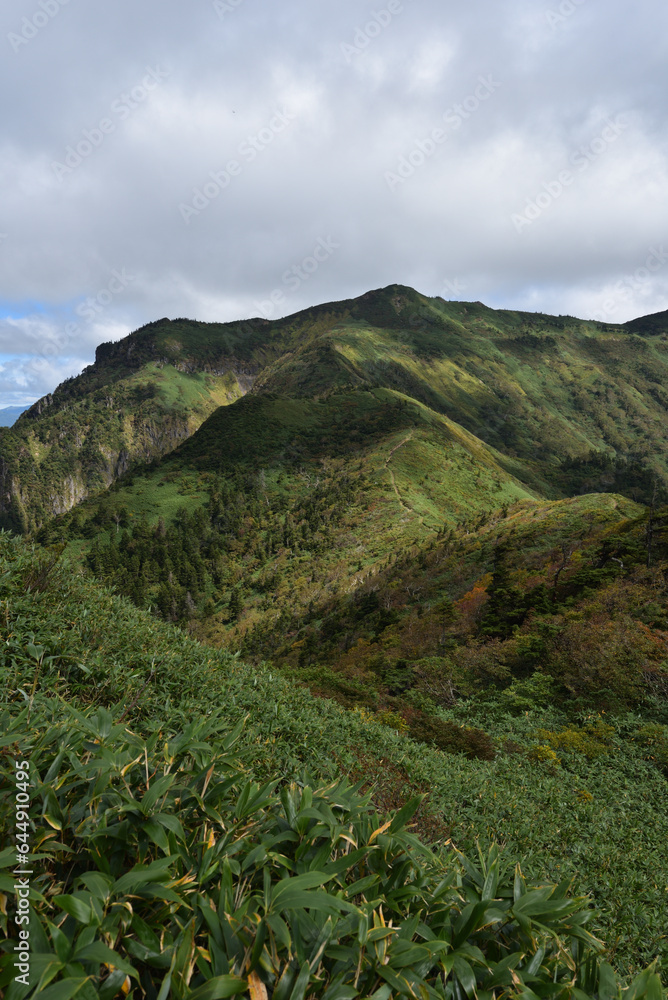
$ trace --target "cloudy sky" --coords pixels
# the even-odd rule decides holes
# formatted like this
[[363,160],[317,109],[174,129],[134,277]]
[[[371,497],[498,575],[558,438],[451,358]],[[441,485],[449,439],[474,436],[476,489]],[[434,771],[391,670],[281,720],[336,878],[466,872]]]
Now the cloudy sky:
[[0,78],[4,102],[0,148],[0,405],[28,404],[92,361],[95,346],[163,316],[225,321],[261,315],[271,318],[396,282],[451,299],[619,322],[668,307],[668,6],[657,0],[469,0],[468,4],[434,0],[280,0],[11,0],[0,11]]

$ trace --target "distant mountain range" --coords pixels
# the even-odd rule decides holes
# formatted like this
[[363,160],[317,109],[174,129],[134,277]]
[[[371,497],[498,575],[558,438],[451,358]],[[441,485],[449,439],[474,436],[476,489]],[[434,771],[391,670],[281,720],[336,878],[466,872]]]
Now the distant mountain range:
[[0,427],[11,427],[19,417],[29,407],[23,406],[8,406],[0,409]]

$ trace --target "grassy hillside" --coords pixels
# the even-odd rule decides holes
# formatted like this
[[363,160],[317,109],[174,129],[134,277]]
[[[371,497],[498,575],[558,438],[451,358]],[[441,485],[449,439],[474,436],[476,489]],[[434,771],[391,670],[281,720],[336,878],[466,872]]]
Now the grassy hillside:
[[[62,933],[73,940],[91,923],[76,902],[130,870],[120,856],[102,882],[86,880],[83,853],[89,834],[79,827],[68,790],[80,788],[83,775],[57,782],[66,765],[97,768],[99,789],[104,774],[127,763],[128,808],[136,809],[148,833],[137,859],[153,863],[156,882],[131,900],[144,922],[122,923],[106,940],[122,954],[111,962],[124,971],[122,955],[163,981],[171,958],[175,977],[182,967],[175,951],[186,938],[164,937],[169,918],[165,900],[180,904],[180,884],[156,873],[182,854],[179,838],[166,840],[159,832],[160,808],[186,823],[190,807],[167,799],[170,780],[155,777],[171,761],[195,753],[191,780],[202,780],[212,758],[221,776],[239,774],[238,794],[249,778],[260,782],[280,775],[279,790],[298,783],[362,778],[382,808],[402,806],[413,793],[427,795],[416,817],[418,834],[434,844],[441,873],[457,872],[450,844],[475,857],[479,843],[483,861],[494,838],[504,844],[505,868],[519,860],[528,883],[572,883],[574,893],[590,893],[596,909],[588,929],[606,938],[606,956],[626,978],[657,957],[666,960],[665,918],[667,883],[665,810],[668,728],[651,720],[652,707],[607,717],[593,712],[575,718],[526,687],[484,703],[462,702],[453,718],[458,726],[485,725],[496,754],[487,761],[422,745],[364,712],[351,712],[289,683],[268,666],[248,666],[236,656],[204,646],[75,573],[54,554],[3,534],[0,538],[1,661],[6,714],[3,725],[11,755],[33,758],[33,838],[40,834],[42,861],[34,884],[36,913],[60,924]],[[194,878],[206,896],[221,882],[214,859],[228,857],[233,814],[250,816],[238,799],[208,814],[209,845],[221,844]],[[551,920],[543,902],[534,944],[512,945],[532,955],[539,940],[545,948],[533,969],[552,976]],[[113,816],[123,799],[105,792],[101,800],[111,811],[104,823],[109,863],[115,855]],[[582,995],[562,986],[557,996],[616,995],[616,987],[594,985],[578,978]],[[469,942],[488,951],[493,935],[466,923]],[[280,854],[263,861],[256,851],[251,865],[267,864],[273,881],[285,871]],[[234,760],[224,733],[246,718]],[[0,855],[6,865],[15,863],[3,849],[9,846],[9,811],[4,811]],[[515,965],[521,978],[508,981],[504,995],[521,995],[526,964]],[[209,956],[196,964],[205,974],[218,938],[197,937]],[[143,747],[146,742],[156,793],[149,802]],[[497,875],[486,890],[501,903],[507,882]],[[57,932],[44,923],[44,953],[56,942]],[[488,975],[469,951],[481,992]],[[77,852],[65,866],[59,863],[58,844]],[[70,758],[53,756],[63,739],[71,745]],[[235,781],[212,786],[213,803]],[[153,926],[163,930],[162,944],[150,945]],[[273,964],[256,968],[269,985]],[[177,977],[173,996],[191,995]],[[91,855],[88,870],[107,869]],[[135,758],[142,763],[136,777],[129,767]],[[340,790],[338,802],[357,806]],[[396,878],[403,864],[397,854],[393,870]],[[507,946],[516,939],[508,922]],[[202,927],[195,908],[192,927]],[[56,894],[60,910],[47,902]],[[234,907],[245,898],[240,887]],[[561,933],[574,933],[572,921]],[[118,992],[126,972],[115,980]]]
[[[376,575],[399,549],[428,543],[440,531],[506,508],[514,502],[610,492],[647,503],[665,493],[667,450],[665,432],[668,336],[656,322],[647,335],[571,319],[490,310],[478,303],[446,303],[394,285],[349,302],[323,306],[274,323],[261,322],[245,344],[246,356],[266,361],[248,395],[214,414],[177,451],[78,511],[61,525],[49,525],[40,538],[98,538],[92,565],[140,602],[151,603],[174,620],[212,615],[225,623],[225,606],[242,604],[250,627],[278,620],[286,603],[300,610],[325,603],[331,593],[355,590],[368,575]],[[192,536],[182,571],[144,553],[151,530]],[[183,350],[187,330],[176,345],[165,330],[159,350]],[[193,548],[204,551],[202,566],[193,572]],[[192,349],[201,352],[204,331],[197,327]],[[277,349],[270,361],[267,344]]]
[[[668,461],[668,329],[663,314],[617,327],[427,298],[393,285],[350,301],[321,306],[282,320],[220,325],[161,321],[99,351],[96,365],[38,405],[0,438],[3,474],[14,499],[5,523],[37,529],[24,541],[2,535],[6,680],[13,717],[26,699],[42,715],[32,737],[27,718],[13,723],[44,757],[49,721],[62,733],[67,704],[76,708],[73,761],[87,728],[134,773],[131,753],[147,740],[151,755],[191,722],[219,710],[206,750],[258,782],[280,778],[281,806],[270,790],[215,792],[233,813],[266,796],[267,816],[248,827],[280,838],[299,811],[282,782],[311,787],[331,826],[339,799],[368,850],[381,825],[365,827],[368,806],[338,784],[342,776],[361,781],[381,809],[406,807],[392,832],[403,838],[412,795],[428,795],[414,816],[423,839],[481,853],[479,873],[441,847],[411,882],[448,870],[482,922],[458,959],[475,965],[443,968],[447,1000],[520,996],[616,997],[611,975],[577,949],[597,947],[589,938],[544,952],[534,969],[555,983],[565,971],[545,956],[568,953],[579,994],[524,978],[548,924],[524,941],[519,980],[484,956],[503,961],[484,893],[498,888],[497,840],[530,880],[564,882],[593,897],[608,956],[628,978],[654,959],[666,962],[665,798],[668,769]],[[305,940],[318,952],[322,924],[302,924],[283,981],[277,956],[293,933],[268,922],[256,948],[243,921],[237,958],[227,931],[197,938],[209,917],[195,911],[188,945],[182,915],[169,924],[172,946],[139,935],[161,969],[177,960],[206,980],[209,961],[226,983],[163,981],[162,997],[232,995],[251,986],[252,999],[302,1000],[308,989],[331,1000],[354,1000],[361,983],[341,967],[306,964]],[[376,999],[443,995],[424,951],[403,980],[386,978],[364,952],[352,963],[371,970],[362,990]],[[179,870],[186,883],[196,841],[173,843],[147,817],[148,840],[138,840],[139,857],[190,852]],[[222,730],[248,716],[235,759]],[[385,898],[365,919],[383,940]],[[195,782],[183,796],[205,799],[201,753]],[[226,830],[224,851],[241,851],[221,814],[214,817]],[[264,907],[271,906],[275,868],[265,872]],[[646,976],[627,1000],[661,989]],[[499,894],[521,906],[521,880]],[[253,839],[251,866],[268,857]],[[72,480],[71,503],[54,500]],[[137,972],[148,997],[152,972]],[[345,878],[333,895],[347,900]],[[341,943],[353,927],[341,920]]]
[[[241,583],[247,597],[245,607],[262,611],[271,590],[272,613],[279,614],[285,605],[305,608],[335,592],[344,592],[369,573],[377,573],[397,550],[435,535],[445,523],[453,525],[470,515],[534,495],[502,467],[502,456],[441,415],[393,390],[342,391],[325,399],[289,398],[254,394],[216,414],[202,427],[190,449],[181,450],[101,499],[81,506],[68,518],[45,529],[40,537],[55,540],[60,536],[95,538],[93,558],[98,572],[111,573],[117,584],[139,601],[177,603],[170,617],[181,621],[188,593],[200,613],[208,615],[230,599],[230,591]],[[190,551],[182,572],[166,564],[151,540],[156,530],[170,547],[176,534],[182,536]],[[195,560],[193,546],[203,555]]]
[[[668,618],[664,577],[666,519],[655,506],[662,489],[661,469],[600,452],[554,462],[534,448],[530,457],[497,448],[466,429],[466,408],[476,396],[471,385],[457,403],[459,423],[445,415],[434,350],[429,358],[431,406],[420,386],[429,341],[422,327],[410,323],[411,341],[397,319],[409,300],[370,295],[354,304],[351,320],[318,333],[265,369],[250,394],[213,414],[180,449],[41,531],[43,542],[66,541],[92,571],[141,605],[215,646],[242,651],[252,662],[268,659],[293,679],[348,706],[387,715],[417,739],[485,758],[493,755],[483,726],[466,736],[439,715],[465,699],[503,693],[535,676],[547,684],[553,699],[572,708],[626,710],[640,704],[649,690],[664,691],[668,669]],[[455,327],[466,307],[448,304],[450,332],[439,339],[441,369],[457,360],[451,391],[474,337],[465,344]],[[605,485],[626,491],[547,499],[597,478]],[[486,334],[490,357],[516,319],[507,316]],[[387,326],[358,331],[359,314],[372,311]],[[573,446],[568,407],[563,403],[561,447]],[[382,357],[387,380],[413,392],[372,384]],[[471,307],[477,323],[487,322],[488,309]],[[649,494],[652,513],[630,498]],[[524,391],[516,396],[527,411],[532,398]],[[526,387],[540,366],[522,373]],[[506,386],[515,369],[505,358]]]
[[[252,659],[269,658],[294,677],[347,705],[397,712],[414,735],[432,733],[434,711],[488,686],[505,687],[541,669],[566,696],[630,707],[648,675],[666,668],[661,568],[652,565],[649,515],[636,499],[656,504],[662,498],[665,442],[661,437],[652,456],[632,452],[649,422],[628,414],[635,396],[658,423],[666,413],[645,388],[635,357],[651,350],[664,381],[665,344],[660,333],[650,343],[627,333],[563,318],[530,320],[541,335],[526,332],[529,317],[422,298],[410,290],[394,289],[342,304],[343,318],[334,322],[326,307],[296,347],[262,370],[251,393],[215,413],[175,452],[41,531],[41,541],[67,540],[91,569],[136,601],[215,645],[243,652]],[[638,592],[620,602],[619,624],[609,625],[601,651],[591,650],[587,681],[576,683],[566,647],[579,632],[568,615],[593,620],[606,587]],[[587,357],[601,355],[593,376],[626,395],[621,451],[605,451],[609,406],[580,389]],[[605,682],[615,656],[630,682]],[[302,316],[281,322],[293,332]],[[662,524],[657,520],[655,563]],[[648,620],[644,606],[660,609]]]
[[95,364],[32,407],[11,429],[0,430],[0,518],[6,527],[27,531],[110,485],[128,469],[166,454],[190,436],[217,406],[235,401],[254,385],[253,393],[293,398],[319,398],[335,392],[377,388],[393,390],[443,416],[501,453],[504,469],[515,477],[520,462],[522,482],[550,497],[611,488],[635,491],[636,500],[649,496],[652,473],[665,477],[668,469],[664,426],[667,396],[668,328],[663,314],[622,326],[587,323],[572,318],[494,310],[477,303],[453,303],[427,298],[404,286],[392,286],[351,300],[319,306],[277,321],[254,320],[241,324],[206,324],[183,320],[157,320],[121,341],[99,347]]
[[[490,492],[476,486],[481,469],[472,468],[470,452],[456,453],[457,437],[446,442],[454,469],[445,489],[440,480],[418,480],[414,465],[435,442],[407,436],[405,426],[362,450],[370,461],[328,459],[331,465],[268,468],[253,476],[239,459],[235,480],[209,473],[166,472],[162,465],[149,477],[109,497],[107,508],[81,509],[68,527],[83,534],[85,564],[98,576],[111,581],[137,603],[183,625],[211,645],[237,650],[256,663],[267,658],[292,678],[351,707],[391,713],[417,738],[485,755],[489,745],[476,735],[469,747],[451,727],[439,728],[438,713],[464,699],[503,691],[536,675],[552,685],[551,697],[583,709],[616,709],[637,706],[650,689],[665,693],[668,685],[667,510],[650,511],[618,494],[591,494],[560,501],[543,501],[522,492],[515,481],[500,481],[504,506],[489,510]],[[173,512],[173,519],[148,522],[159,496],[158,512]],[[252,450],[229,437],[252,464]],[[132,499],[134,510],[114,505]],[[447,519],[438,527],[436,513]]]

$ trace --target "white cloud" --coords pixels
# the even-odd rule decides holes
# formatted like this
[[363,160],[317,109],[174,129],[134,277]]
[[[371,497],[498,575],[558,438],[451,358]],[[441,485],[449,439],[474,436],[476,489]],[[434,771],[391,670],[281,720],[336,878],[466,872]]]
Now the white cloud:
[[443,84],[443,80],[456,54],[456,46],[454,42],[442,39],[428,40],[420,46],[409,66],[410,81],[408,90],[428,94]]
[[[6,110],[0,160],[0,287],[0,299],[14,319],[0,322],[0,351],[26,355],[1,372],[1,397],[31,387],[36,394],[54,387],[48,381],[92,360],[95,345],[163,315],[227,320],[246,317],[320,236],[334,238],[342,248],[286,301],[286,312],[398,281],[438,295],[444,282],[495,306],[593,315],[626,273],[634,273],[652,245],[666,238],[662,220],[668,187],[667,105],[663,80],[668,9],[658,0],[640,0],[632,12],[618,0],[603,5],[587,0],[562,23],[550,24],[546,14],[560,5],[544,0],[486,0],[453,8],[431,0],[403,0],[399,10],[349,59],[341,49],[387,5],[345,0],[324,8],[296,0],[273,6],[242,3],[221,18],[209,3],[186,6],[178,0],[117,1],[114,5],[68,4],[33,40],[0,62],[0,86],[13,97]],[[606,118],[625,113],[630,123],[529,226],[518,232],[510,221],[569,168],[569,157],[601,136]],[[481,77],[499,81],[492,95],[448,130],[447,141],[393,192],[383,176],[443,124],[447,110],[472,108]],[[233,160],[241,169],[187,226],[178,207]],[[620,318],[664,307],[667,280],[660,271],[616,309]],[[115,128],[60,181],[51,166],[107,116]],[[113,110],[122,95],[140,87],[149,67],[162,67],[159,83],[126,115]],[[33,0],[19,0],[1,17],[0,41],[34,12]],[[46,345],[55,352],[43,373],[29,367]],[[294,117],[281,132],[266,132],[278,110]],[[133,277],[106,302],[114,272]],[[86,301],[102,294],[102,308],[83,316]],[[265,136],[253,157],[241,150],[256,136]],[[64,334],[74,322],[77,336]]]

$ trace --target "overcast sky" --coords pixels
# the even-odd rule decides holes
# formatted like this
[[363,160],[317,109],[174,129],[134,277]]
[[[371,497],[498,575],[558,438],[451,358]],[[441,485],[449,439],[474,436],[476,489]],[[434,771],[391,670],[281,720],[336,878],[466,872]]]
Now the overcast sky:
[[616,322],[668,308],[668,5],[655,0],[472,0],[460,4],[437,0],[280,0],[11,0],[0,11],[0,83],[4,104],[0,149],[0,405],[30,403],[93,360],[95,346],[163,316],[225,321],[260,315],[274,318],[316,303],[350,297],[397,281],[430,295]]

